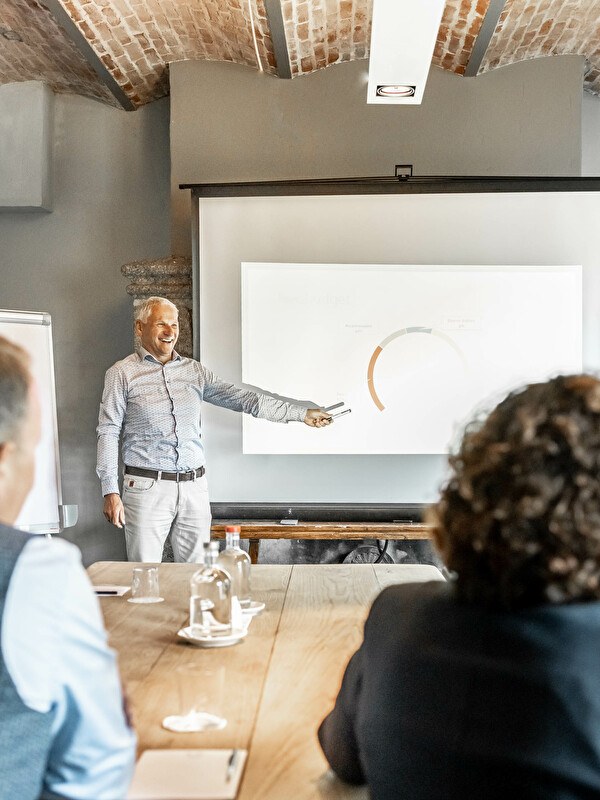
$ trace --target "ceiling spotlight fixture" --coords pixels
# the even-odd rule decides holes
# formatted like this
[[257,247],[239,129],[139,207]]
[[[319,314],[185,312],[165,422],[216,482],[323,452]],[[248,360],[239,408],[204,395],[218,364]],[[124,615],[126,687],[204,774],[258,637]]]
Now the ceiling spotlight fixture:
[[415,86],[401,85],[378,85],[376,92],[377,96],[382,97],[410,97],[414,96],[416,88]]
[[367,103],[384,104],[408,104],[415,105],[421,103],[446,0],[373,0]]

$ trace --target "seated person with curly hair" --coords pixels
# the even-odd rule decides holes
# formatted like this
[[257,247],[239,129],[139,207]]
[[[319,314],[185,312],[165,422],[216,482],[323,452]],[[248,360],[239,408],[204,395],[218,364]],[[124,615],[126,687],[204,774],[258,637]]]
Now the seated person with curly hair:
[[600,797],[600,427],[600,381],[589,375],[563,376],[511,393],[484,421],[471,423],[457,452],[450,458],[451,474],[430,517],[437,546],[454,577],[452,581],[392,586],[379,594],[365,624],[364,642],[348,665],[336,704],[319,729],[319,740],[334,771],[346,782],[369,785],[373,800],[511,799],[568,800]]

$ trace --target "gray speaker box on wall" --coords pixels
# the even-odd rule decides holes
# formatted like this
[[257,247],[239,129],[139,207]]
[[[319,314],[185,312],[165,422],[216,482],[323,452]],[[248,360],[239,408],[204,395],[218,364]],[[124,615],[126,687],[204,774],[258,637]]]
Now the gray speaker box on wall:
[[54,122],[54,93],[42,82],[31,81],[0,86],[0,211],[52,211],[52,165]]

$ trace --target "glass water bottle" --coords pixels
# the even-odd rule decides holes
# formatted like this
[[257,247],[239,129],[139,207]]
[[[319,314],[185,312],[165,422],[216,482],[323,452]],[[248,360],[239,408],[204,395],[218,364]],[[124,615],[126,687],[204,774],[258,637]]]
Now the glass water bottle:
[[218,542],[210,542],[204,545],[205,564],[196,571],[192,577],[190,586],[191,590],[190,605],[190,624],[192,636],[229,636],[231,632],[231,581],[229,575],[215,563],[218,555]]
[[237,525],[225,526],[226,547],[218,556],[217,564],[227,572],[231,579],[231,595],[237,597],[242,609],[249,607],[251,603],[250,574],[251,561],[249,556],[240,546],[240,537],[241,527]]

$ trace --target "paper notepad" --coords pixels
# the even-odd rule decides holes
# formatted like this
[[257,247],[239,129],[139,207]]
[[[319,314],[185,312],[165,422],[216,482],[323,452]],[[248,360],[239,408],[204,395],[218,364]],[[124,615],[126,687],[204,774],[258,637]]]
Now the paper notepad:
[[230,778],[226,781],[227,769],[232,753],[230,749],[157,749],[145,751],[136,765],[134,777],[127,796],[127,800],[234,800],[247,757],[247,750],[237,750],[236,765]]

